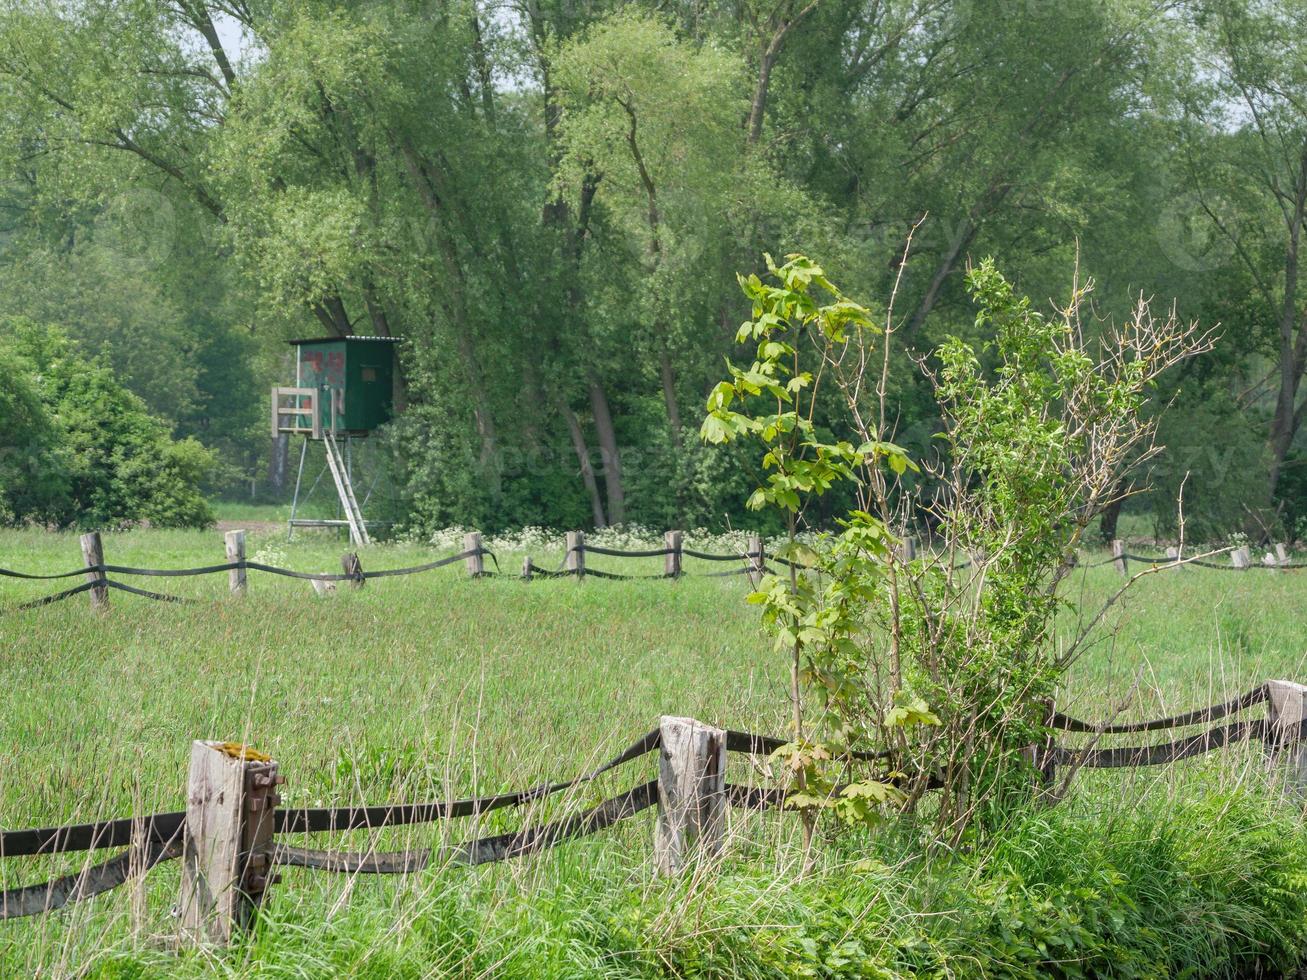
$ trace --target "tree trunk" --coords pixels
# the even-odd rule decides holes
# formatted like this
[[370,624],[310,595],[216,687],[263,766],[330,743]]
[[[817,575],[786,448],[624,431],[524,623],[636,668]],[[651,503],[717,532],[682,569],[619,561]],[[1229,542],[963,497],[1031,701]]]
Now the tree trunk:
[[679,449],[681,445],[681,420],[675,390],[673,369],[670,357],[665,349],[660,353],[660,369],[662,389],[665,402],[668,420],[674,445]]
[[607,526],[604,510],[590,456],[590,452],[585,437],[575,413],[563,398],[558,400],[558,410],[566,422],[574,450],[577,457],[583,482],[590,500],[595,528],[603,528]]
[[760,141],[769,89],[770,77],[776,56],[768,50],[764,50],[761,55],[747,126],[748,143],[751,147]]
[[1290,236],[1285,261],[1285,286],[1279,326],[1279,366],[1280,380],[1275,409],[1270,430],[1269,445],[1271,457],[1268,475],[1268,501],[1273,504],[1282,466],[1295,437],[1299,419],[1296,404],[1304,366],[1303,342],[1307,335],[1307,331],[1298,329],[1297,297],[1298,253],[1302,215],[1301,211],[1290,228]]
[[607,497],[607,514],[613,524],[620,524],[625,520],[624,505],[624,493],[619,450],[606,395],[602,386],[597,380],[591,380],[589,391],[594,419],[604,465],[603,472]]
[[1100,521],[1100,533],[1103,543],[1108,543],[1117,538],[1117,528],[1124,501],[1124,497],[1118,492],[1112,501],[1102,511]]
[[458,351],[466,373],[472,402],[476,427],[481,440],[481,464],[486,467],[493,459],[497,450],[497,434],[482,371],[472,338],[467,311],[466,278],[455,247],[444,224],[446,218],[444,205],[436,190],[428,167],[409,141],[402,138],[396,142],[411,181],[432,220],[437,252],[448,276],[439,293],[447,298],[442,302],[454,333]]

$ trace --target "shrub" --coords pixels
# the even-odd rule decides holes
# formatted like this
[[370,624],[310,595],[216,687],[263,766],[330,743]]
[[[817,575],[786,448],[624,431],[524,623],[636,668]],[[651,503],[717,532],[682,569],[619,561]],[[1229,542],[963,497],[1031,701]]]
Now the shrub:
[[0,426],[23,455],[7,454],[8,467],[0,469],[7,519],[104,528],[146,521],[159,527],[205,526],[214,519],[201,491],[218,466],[215,455],[192,438],[174,442],[165,423],[149,414],[143,402],[120,385],[106,366],[83,358],[74,344],[60,330],[19,319],[0,322],[0,351],[13,372],[13,383],[0,404]]

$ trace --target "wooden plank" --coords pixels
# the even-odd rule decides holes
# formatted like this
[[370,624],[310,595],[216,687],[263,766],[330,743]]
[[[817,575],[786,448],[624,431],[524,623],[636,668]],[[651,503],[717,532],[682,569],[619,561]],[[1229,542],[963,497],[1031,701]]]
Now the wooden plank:
[[465,559],[465,565],[470,576],[474,578],[482,577],[484,573],[484,557],[481,553],[482,545],[482,536],[480,532],[475,531],[465,534],[463,552],[476,552]]
[[664,540],[664,546],[669,552],[665,556],[665,575],[672,578],[679,578],[682,571],[682,552],[683,532],[676,530],[665,531]]
[[[245,551],[245,530],[232,530],[225,533],[224,537],[226,558],[227,562],[244,561],[246,556]],[[232,594],[243,595],[247,592],[247,570],[243,567],[229,570],[229,589]]]
[[[80,536],[80,543],[85,567],[97,569],[104,564],[103,550],[100,532],[90,532]],[[109,606],[108,587],[102,584],[88,590],[91,608],[98,611],[106,611]],[[87,571],[87,580],[91,582],[101,582],[105,575],[101,570]]]
[[663,716],[660,722],[661,744],[658,789],[659,813],[656,828],[654,859],[656,872],[664,874],[676,873],[697,858],[717,856],[721,850],[727,801],[725,794],[726,732],[689,718]]

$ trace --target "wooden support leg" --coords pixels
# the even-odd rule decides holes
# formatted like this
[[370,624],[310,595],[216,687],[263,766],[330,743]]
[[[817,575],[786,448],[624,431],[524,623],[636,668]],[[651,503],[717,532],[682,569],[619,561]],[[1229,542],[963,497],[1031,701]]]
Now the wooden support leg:
[[184,842],[180,909],[182,942],[188,944],[227,944],[249,923],[266,890],[275,879],[271,872],[274,811],[279,799],[276,788],[282,781],[274,761],[241,745],[199,740],[192,743]]
[[584,578],[585,570],[584,533],[577,531],[567,532],[566,545],[567,549],[566,562],[566,568],[575,575],[578,581]]
[[662,746],[660,756],[658,792],[659,806],[654,853],[655,869],[661,874],[676,874],[696,856],[714,857],[720,852],[723,838],[726,801],[725,793],[726,733],[688,718],[664,716],[660,724]]
[[473,531],[466,534],[464,538],[464,552],[474,552],[465,559],[465,564],[470,577],[477,578],[484,576],[484,557],[482,553],[482,533]]
[[[244,562],[246,556],[245,549],[245,530],[234,530],[224,533],[226,562]],[[245,594],[247,590],[247,570],[243,566],[229,570],[229,589],[232,594],[239,595]]]
[[665,556],[665,575],[670,578],[679,578],[682,571],[682,550],[683,532],[676,530],[665,532],[664,545],[668,552]]
[[753,535],[748,538],[747,547],[748,576],[753,587],[757,589],[761,582],[765,566],[762,537],[758,535]]
[[1268,731],[1266,741],[1266,749],[1273,766],[1286,762],[1285,783],[1296,796],[1307,795],[1307,734],[1304,730],[1304,724],[1307,720],[1307,686],[1283,680],[1268,681]]
[[349,582],[353,589],[360,589],[364,587],[366,581],[358,554],[354,553],[343,554],[341,562],[343,573],[350,576]]
[[[96,570],[87,572],[87,580],[93,582],[102,582],[105,574],[98,568],[104,564],[102,541],[99,532],[90,532],[81,536],[80,541],[85,567]],[[91,608],[97,611],[107,611],[109,604],[108,588],[100,583],[89,590]]]

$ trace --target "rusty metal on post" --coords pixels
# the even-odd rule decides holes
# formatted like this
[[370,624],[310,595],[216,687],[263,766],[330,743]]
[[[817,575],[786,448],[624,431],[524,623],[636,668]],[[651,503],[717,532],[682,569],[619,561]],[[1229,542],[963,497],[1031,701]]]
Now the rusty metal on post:
[[715,858],[721,851],[727,802],[725,792],[726,732],[689,718],[663,716],[660,721],[661,744],[658,786],[659,807],[654,850],[655,871],[662,874],[675,874],[696,858]]
[[1114,569],[1119,573],[1123,575],[1127,575],[1127,559],[1125,555],[1124,542],[1119,539],[1112,539],[1111,546]]
[[228,563],[238,562],[242,563],[240,567],[229,569],[229,589],[232,594],[243,595],[247,590],[247,571],[243,564],[245,560],[245,530],[232,530],[226,532],[224,536],[226,559]]
[[473,531],[464,535],[464,552],[470,553],[465,560],[465,564],[470,577],[477,578],[484,576],[484,558],[482,546],[482,536],[480,532]]
[[676,530],[665,531],[664,540],[664,546],[667,552],[665,556],[665,576],[671,578],[679,578],[682,572],[682,552],[683,532]]
[[104,583],[104,573],[102,569],[104,562],[102,542],[100,532],[91,532],[81,535],[80,543],[85,565],[88,569],[86,581],[96,583],[88,592],[91,608],[98,611],[107,610],[109,605],[108,589]]
[[269,886],[278,880],[272,871],[274,812],[280,798],[276,788],[284,781],[277,771],[277,763],[266,756],[240,744],[197,740],[192,743],[184,833],[180,912],[181,939],[185,945],[227,944],[251,921]]
[[366,580],[358,553],[352,552],[342,556],[341,562],[343,573],[348,576],[352,588],[359,589],[364,587]]
[[1285,680],[1272,680],[1267,683],[1268,697],[1268,729],[1265,745],[1273,766],[1286,761],[1285,779],[1287,788],[1299,796],[1307,795],[1307,733],[1303,730],[1307,719],[1307,686]]
[[566,541],[567,552],[565,558],[565,568],[579,580],[583,579],[585,572],[584,534],[580,531],[567,532]]

